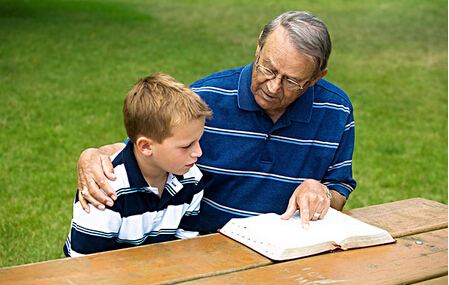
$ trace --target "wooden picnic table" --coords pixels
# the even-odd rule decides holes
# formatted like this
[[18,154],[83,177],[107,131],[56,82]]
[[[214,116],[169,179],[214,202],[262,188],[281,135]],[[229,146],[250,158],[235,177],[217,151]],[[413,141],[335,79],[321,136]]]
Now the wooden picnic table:
[[397,241],[396,243],[366,248],[331,252],[284,262],[274,262],[244,246],[220,234],[214,234],[191,239],[168,242],[94,254],[77,258],[68,258],[12,267],[0,268],[0,284],[184,284],[356,284],[448,284],[448,209],[447,205],[421,198],[414,198],[405,200],[344,211],[348,215],[388,231]]

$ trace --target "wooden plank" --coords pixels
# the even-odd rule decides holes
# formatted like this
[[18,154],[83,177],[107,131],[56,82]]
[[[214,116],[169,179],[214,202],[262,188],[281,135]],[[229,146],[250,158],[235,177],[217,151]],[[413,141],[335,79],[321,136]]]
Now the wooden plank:
[[437,202],[421,198],[415,198],[372,206],[342,211],[345,213],[369,224],[385,229],[395,238],[403,236],[412,235],[424,232],[448,227],[448,206]]
[[70,258],[8,268],[0,268],[0,284],[133,284],[142,284],[172,282],[177,282],[241,270],[269,264],[271,261],[231,240],[217,234],[188,240],[176,241],[95,254],[78,258]]
[[323,254],[287,262],[283,262],[268,266],[192,281],[184,284],[299,284],[326,284],[330,283],[359,284],[406,284],[447,276],[448,272],[448,233],[446,228],[438,230],[400,238],[395,244]]
[[448,277],[447,275],[445,276],[436,278],[416,283],[413,284],[417,285],[447,285],[448,283]]

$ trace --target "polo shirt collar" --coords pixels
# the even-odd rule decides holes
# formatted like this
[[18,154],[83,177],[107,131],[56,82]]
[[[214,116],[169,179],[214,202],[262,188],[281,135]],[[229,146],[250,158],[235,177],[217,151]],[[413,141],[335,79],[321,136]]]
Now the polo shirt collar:
[[[123,150],[121,154],[122,158],[128,177],[128,181],[131,188],[144,188],[149,190],[157,195],[157,189],[148,184],[144,178],[139,167],[133,151],[133,143],[128,142]],[[169,193],[173,196],[183,188],[183,184],[179,182],[177,177],[170,172],[166,183],[166,188],[168,184],[170,189]],[[153,190],[156,189],[156,192]]]
[[128,142],[123,150],[121,154],[123,163],[125,167],[128,178],[128,181],[131,188],[139,188],[148,187],[148,184],[144,178],[141,172],[136,159],[133,152],[133,142]]
[[[255,100],[250,88],[251,87],[252,73],[254,62],[249,65],[244,67],[240,75],[238,85],[238,105],[240,109],[247,111],[263,111],[260,107]],[[287,119],[299,122],[308,123],[311,118],[314,98],[314,94],[315,86],[313,86],[308,88],[306,92],[299,98],[289,106],[287,110],[282,117],[287,116]]]
[[171,173],[169,173],[165,188],[164,192],[165,191],[168,190],[169,193],[173,196],[177,193],[183,188],[183,184],[178,180],[177,176],[176,176]]

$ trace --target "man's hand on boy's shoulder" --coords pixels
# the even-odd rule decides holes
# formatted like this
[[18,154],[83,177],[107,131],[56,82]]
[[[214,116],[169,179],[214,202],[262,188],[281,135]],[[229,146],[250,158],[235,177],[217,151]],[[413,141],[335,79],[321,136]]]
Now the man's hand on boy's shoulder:
[[110,145],[106,145],[99,148],[89,148],[82,152],[77,163],[78,179],[78,187],[79,191],[78,198],[84,210],[89,213],[90,212],[90,208],[87,202],[91,203],[95,207],[101,210],[105,210],[105,205],[112,206],[114,202],[113,201],[117,199],[116,193],[107,180],[115,180],[116,178],[110,158],[111,155],[123,149],[125,145],[122,142]]

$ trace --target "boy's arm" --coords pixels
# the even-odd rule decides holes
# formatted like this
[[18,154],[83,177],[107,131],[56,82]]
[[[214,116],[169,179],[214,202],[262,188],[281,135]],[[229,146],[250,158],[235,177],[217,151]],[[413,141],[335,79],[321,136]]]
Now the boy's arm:
[[[99,148],[90,148],[83,151],[80,156],[77,164],[78,176],[78,185],[79,193],[78,197],[82,207],[88,214],[91,211],[87,201],[100,210],[105,210],[105,205],[112,206],[117,197],[115,192],[107,181],[107,179],[114,180],[116,179],[111,161],[109,156],[121,150],[125,147],[125,143],[114,143],[116,144],[106,145]],[[104,190],[103,193],[100,188]]]
[[182,239],[191,238],[195,237],[199,235],[199,220],[200,206],[204,191],[202,181],[198,185],[199,189],[203,189],[196,194],[195,194],[189,206],[184,215],[176,232],[176,237]]

